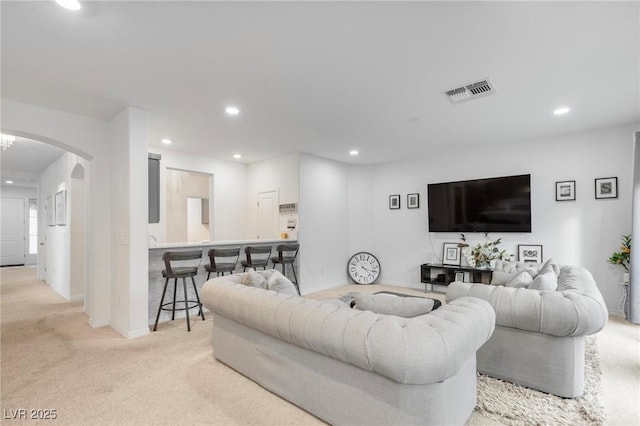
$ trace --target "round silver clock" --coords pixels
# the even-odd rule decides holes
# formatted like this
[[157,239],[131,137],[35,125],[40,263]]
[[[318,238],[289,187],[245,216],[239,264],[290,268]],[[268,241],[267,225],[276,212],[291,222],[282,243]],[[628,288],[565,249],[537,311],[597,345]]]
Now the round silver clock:
[[347,271],[350,278],[357,284],[373,284],[378,278],[381,271],[381,266],[378,260],[373,254],[366,252],[358,252],[351,257],[347,265]]

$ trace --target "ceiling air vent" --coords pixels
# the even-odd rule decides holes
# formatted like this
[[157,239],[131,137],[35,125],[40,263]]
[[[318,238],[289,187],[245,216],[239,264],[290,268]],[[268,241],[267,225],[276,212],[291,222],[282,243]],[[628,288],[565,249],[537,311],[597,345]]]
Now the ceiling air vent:
[[457,104],[472,100],[477,98],[491,95],[495,93],[496,91],[495,87],[489,78],[484,80],[466,85],[465,86],[449,90],[444,93],[452,103]]

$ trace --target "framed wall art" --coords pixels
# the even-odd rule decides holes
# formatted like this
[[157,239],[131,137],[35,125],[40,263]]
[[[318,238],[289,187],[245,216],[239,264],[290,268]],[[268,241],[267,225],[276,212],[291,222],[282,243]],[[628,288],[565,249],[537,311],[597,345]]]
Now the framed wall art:
[[597,199],[618,198],[618,187],[617,177],[610,177],[606,178],[601,178],[595,179],[595,198]]
[[44,201],[44,206],[46,218],[46,222],[48,226],[55,226],[55,208],[53,200],[53,195],[49,195],[51,196],[46,197]]
[[400,196],[399,194],[397,195],[390,195],[389,198],[389,209],[400,209]]
[[66,190],[61,190],[55,194],[55,221],[57,225],[65,226],[67,222],[66,196]]
[[459,266],[461,262],[461,249],[457,243],[443,243],[443,250],[442,265],[448,265]]
[[419,208],[419,193],[412,193],[407,195],[407,208],[411,209],[415,209]]
[[522,262],[543,263],[543,245],[518,245],[518,260]]
[[576,181],[561,181],[556,183],[556,201],[576,201]]

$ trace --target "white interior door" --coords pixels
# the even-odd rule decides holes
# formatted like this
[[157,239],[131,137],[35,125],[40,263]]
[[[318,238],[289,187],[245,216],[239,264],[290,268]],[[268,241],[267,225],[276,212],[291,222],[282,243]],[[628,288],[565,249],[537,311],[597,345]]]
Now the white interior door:
[[270,191],[258,193],[258,239],[274,239],[278,238],[279,224],[279,216],[278,191]]
[[10,265],[25,265],[25,204],[24,199],[18,198],[2,198],[1,200],[1,213],[0,246],[1,250],[0,261],[1,266]]

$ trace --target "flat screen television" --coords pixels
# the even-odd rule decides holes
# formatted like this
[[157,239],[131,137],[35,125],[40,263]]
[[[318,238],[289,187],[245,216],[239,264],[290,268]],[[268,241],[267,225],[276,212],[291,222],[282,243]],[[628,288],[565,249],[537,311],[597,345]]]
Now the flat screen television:
[[428,210],[429,232],[531,232],[531,196],[530,175],[511,176],[453,182],[428,184]]

